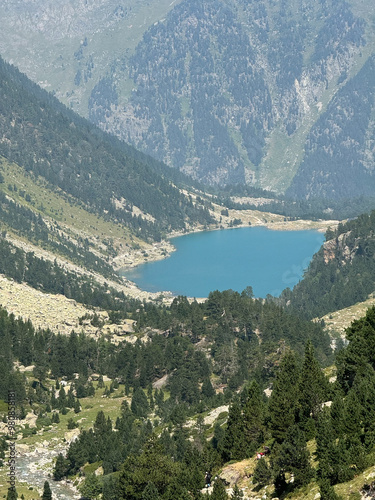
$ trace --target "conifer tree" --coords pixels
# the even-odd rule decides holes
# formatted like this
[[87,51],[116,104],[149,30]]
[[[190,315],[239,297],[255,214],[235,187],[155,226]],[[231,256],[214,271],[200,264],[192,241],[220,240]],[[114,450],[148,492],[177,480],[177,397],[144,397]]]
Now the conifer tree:
[[254,381],[252,381],[246,391],[245,399],[243,407],[243,435],[246,445],[246,456],[251,456],[263,441],[264,437],[264,405],[259,385]]
[[302,430],[296,425],[294,425],[288,429],[285,439],[276,452],[273,461],[273,468],[277,476],[284,475],[287,473],[293,474],[294,480],[293,487],[299,487],[309,483],[314,474],[313,470],[310,463],[310,454],[307,449],[305,436]]
[[319,481],[320,497],[321,500],[339,500],[342,498],[336,494],[333,487],[328,479],[323,479]]
[[332,424],[332,428],[336,437],[339,438],[343,437],[345,428],[344,423],[344,408],[343,397],[341,393],[336,393],[333,398],[330,410]]
[[356,391],[350,390],[344,401],[344,429],[347,439],[352,439],[356,440],[361,437],[362,430],[361,417],[361,406],[357,396]]
[[46,481],[44,483],[43,491],[42,500],[52,500],[52,494],[49,483],[50,482]]
[[58,401],[56,397],[55,396],[54,390],[52,389],[51,401],[51,405],[52,409],[54,409],[58,408]]
[[270,429],[273,437],[280,443],[284,440],[288,429],[295,423],[299,408],[299,390],[298,390],[300,375],[296,358],[294,353],[287,351],[282,360],[280,367],[273,385],[273,390],[269,402]]
[[232,494],[230,498],[232,500],[239,500],[243,499],[244,496],[243,491],[241,491],[237,485],[238,484],[235,484],[233,490]]
[[73,408],[74,406],[75,400],[73,391],[73,387],[71,385],[69,392],[68,390],[68,394],[66,406],[70,408]]
[[223,457],[225,461],[234,460],[242,460],[245,456],[246,443],[244,442],[243,427],[243,421],[241,407],[238,400],[236,398],[232,403],[229,409],[228,419],[223,441]]
[[223,482],[220,478],[214,482],[213,489],[212,493],[210,497],[210,500],[228,500],[228,496]]
[[159,500],[160,497],[159,496],[158,491],[155,486],[152,482],[149,482],[143,492],[142,496],[142,500]]
[[149,482],[153,482],[161,497],[167,491],[170,484],[180,473],[180,464],[173,461],[170,457],[166,455],[162,446],[155,436],[151,436],[145,445],[142,453],[139,456],[131,455],[125,460],[119,479],[119,498],[125,498],[129,500],[136,500],[140,499],[144,490]]
[[78,399],[76,399],[74,403],[74,411],[75,413],[79,413],[81,411],[81,407],[80,403]]
[[104,500],[118,500],[118,478],[112,475],[106,475],[104,476],[103,477],[103,486],[102,491]]
[[253,484],[257,484],[262,488],[270,483],[272,479],[272,472],[264,458],[262,458],[258,460],[257,461],[254,471],[252,480]]
[[318,419],[316,442],[317,442],[317,448],[316,453],[319,463],[317,471],[320,479],[328,479],[330,484],[334,484],[351,479],[354,473],[350,468],[350,458],[343,439],[336,440],[335,434],[333,430],[329,411],[327,409],[321,413]]
[[207,398],[210,398],[214,396],[215,395],[215,391],[209,378],[210,377],[205,377],[203,381],[201,391],[203,396]]
[[149,404],[146,396],[143,390],[139,387],[139,388],[135,389],[132,399],[131,404],[131,409],[133,413],[136,417],[146,417],[148,413],[150,410]]
[[12,488],[8,488],[8,492],[7,495],[6,500],[16,500],[18,499],[18,495],[15,487],[10,487]]
[[314,355],[314,349],[311,341],[307,341],[305,348],[305,354],[301,374],[299,389],[299,396],[301,415],[302,421],[306,422],[311,416],[316,419],[321,409],[321,405],[325,400],[328,390],[327,381]]
[[67,470],[67,464],[65,459],[63,455],[60,453],[57,457],[54,469],[54,478],[56,481],[60,481],[66,474]]
[[79,489],[83,496],[90,498],[92,500],[97,500],[102,492],[102,488],[98,478],[95,474],[89,474],[86,478],[83,484]]
[[66,395],[64,387],[61,387],[59,391],[59,395],[58,402],[59,408],[62,409],[65,407],[66,407],[67,401]]

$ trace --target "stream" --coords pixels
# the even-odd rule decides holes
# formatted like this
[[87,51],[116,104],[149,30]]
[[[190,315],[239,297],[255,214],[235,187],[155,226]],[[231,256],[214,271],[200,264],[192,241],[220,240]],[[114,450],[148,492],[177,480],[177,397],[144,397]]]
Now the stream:
[[51,465],[54,458],[61,452],[65,452],[65,449],[49,449],[45,447],[37,447],[33,452],[18,453],[16,465],[17,471],[17,483],[25,482],[34,488],[43,491],[43,486],[46,479],[49,483],[53,495],[53,499],[64,500],[76,500],[82,497],[70,482],[62,481],[54,481],[52,477],[52,469]]

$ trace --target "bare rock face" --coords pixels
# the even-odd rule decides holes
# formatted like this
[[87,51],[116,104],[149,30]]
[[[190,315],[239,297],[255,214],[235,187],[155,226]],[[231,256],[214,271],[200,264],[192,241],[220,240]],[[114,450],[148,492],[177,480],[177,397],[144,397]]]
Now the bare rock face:
[[358,249],[358,245],[356,243],[349,245],[347,244],[347,240],[351,233],[350,230],[349,232],[340,234],[337,239],[327,240],[323,245],[323,249],[324,261],[326,264],[330,261],[336,258],[340,259],[341,265],[345,265],[347,263],[352,261]]

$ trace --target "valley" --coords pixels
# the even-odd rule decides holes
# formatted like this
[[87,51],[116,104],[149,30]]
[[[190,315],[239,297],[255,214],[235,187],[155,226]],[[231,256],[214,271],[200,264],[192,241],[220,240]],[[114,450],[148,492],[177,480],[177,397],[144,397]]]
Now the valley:
[[[0,400],[0,496],[9,500],[240,500],[277,499],[366,500],[375,490],[375,197],[374,192],[375,8],[371,0],[282,0],[139,1],[127,0],[5,0],[0,6]],[[137,274],[143,265],[169,265],[179,254],[184,256],[175,269],[166,267],[159,274],[174,279],[181,270],[206,287],[202,293],[162,284],[152,293],[123,276],[124,269]],[[213,281],[222,271],[244,278],[240,285]],[[265,284],[269,269],[282,280],[258,293],[257,283]],[[15,471],[15,490],[7,482],[10,471]],[[182,241],[191,243],[186,255],[179,248]],[[227,261],[214,261],[223,249]],[[255,281],[248,277],[255,268],[260,272]],[[307,247],[298,237],[313,237]],[[213,244],[199,246],[206,236]]]

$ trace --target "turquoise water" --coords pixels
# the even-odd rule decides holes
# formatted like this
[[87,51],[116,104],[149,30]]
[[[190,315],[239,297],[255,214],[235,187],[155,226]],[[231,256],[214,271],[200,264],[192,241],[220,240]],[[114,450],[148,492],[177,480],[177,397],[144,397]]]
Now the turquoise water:
[[143,264],[133,269],[122,272],[126,277],[137,284],[141,289],[152,292],[167,291],[193,297],[206,297],[210,291],[232,289],[239,292],[252,285],[255,297],[264,297],[268,294],[278,296],[284,288],[293,286],[300,280],[314,253],[318,251],[324,240],[324,235],[316,231],[307,230],[301,231],[274,231],[263,227],[245,228],[204,232],[191,234],[171,239],[176,250],[169,258],[159,261]]

